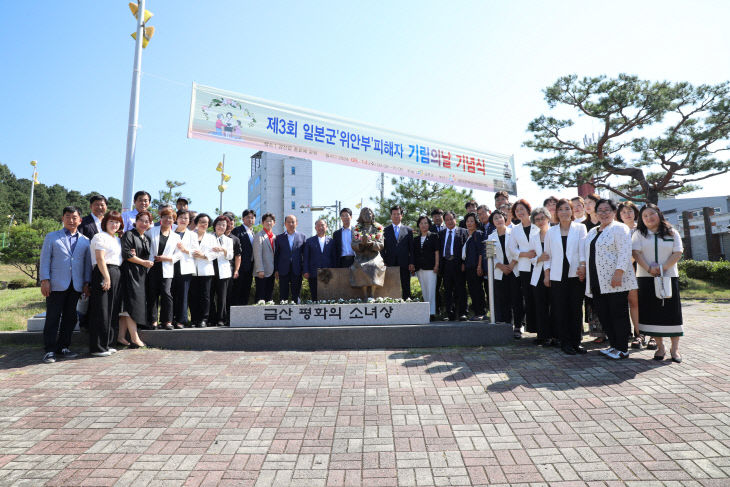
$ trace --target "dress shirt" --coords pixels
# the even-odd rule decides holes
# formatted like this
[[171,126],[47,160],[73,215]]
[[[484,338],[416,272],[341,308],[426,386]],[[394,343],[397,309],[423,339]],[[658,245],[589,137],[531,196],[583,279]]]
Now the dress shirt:
[[244,224],[242,224],[242,225],[245,230],[251,244],[253,244],[253,240],[254,236],[252,229],[248,227]]
[[289,245],[291,251],[293,248],[294,238],[294,234],[287,233],[287,238]]
[[341,257],[349,256],[353,256],[355,255],[351,245],[352,241],[352,230],[349,228],[342,228],[341,237],[342,235],[342,253]]
[[327,236],[321,236],[323,237],[318,237],[320,248],[321,251],[324,252],[324,248],[326,237]]
[[78,241],[79,235],[78,229],[75,233],[71,234],[71,233],[68,229],[64,228],[64,232],[68,246],[68,247],[71,251],[72,254],[74,250]]
[[124,230],[125,232],[134,228],[135,227],[136,217],[139,211],[135,208],[123,213],[122,217],[124,224]]
[[[455,236],[454,232],[456,228],[452,229],[448,229],[447,227],[445,235],[445,242],[443,251],[443,255],[446,256],[453,256],[453,247]],[[446,243],[449,242],[449,237],[450,239],[450,247],[447,253]]]
[[102,233],[101,223],[101,219],[92,213],[91,215],[96,225],[98,233]]

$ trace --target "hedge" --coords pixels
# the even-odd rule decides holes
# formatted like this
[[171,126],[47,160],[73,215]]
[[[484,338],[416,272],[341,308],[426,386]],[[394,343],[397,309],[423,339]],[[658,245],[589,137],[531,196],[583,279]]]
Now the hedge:
[[730,262],[726,261],[705,261],[681,260],[678,264],[679,270],[685,272],[688,277],[698,279],[709,281],[726,287],[730,287]]

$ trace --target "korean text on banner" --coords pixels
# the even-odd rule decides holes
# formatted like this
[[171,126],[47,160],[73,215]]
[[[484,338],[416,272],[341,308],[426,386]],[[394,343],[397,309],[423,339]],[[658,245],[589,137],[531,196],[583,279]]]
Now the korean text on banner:
[[193,87],[188,132],[188,137],[209,140],[297,157],[301,157],[453,185],[489,191],[505,190],[514,195],[516,191],[514,160],[512,156],[475,150],[410,135],[311,111],[200,85],[194,83]]

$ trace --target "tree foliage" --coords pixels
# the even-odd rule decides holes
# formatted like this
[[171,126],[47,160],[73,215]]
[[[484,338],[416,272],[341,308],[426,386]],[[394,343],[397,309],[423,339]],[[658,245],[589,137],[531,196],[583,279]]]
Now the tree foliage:
[[[33,211],[34,218],[48,218],[56,221],[60,221],[63,208],[70,205],[78,206],[83,213],[88,210],[90,197],[98,193],[94,192],[83,194],[75,190],[69,190],[63,186],[56,184],[50,186],[40,183],[35,185]],[[29,210],[31,179],[18,179],[5,164],[0,164],[0,216],[3,220],[3,227],[10,221],[9,215],[15,215],[15,221],[26,221]],[[121,210],[121,201],[113,197],[108,197],[109,209]]]
[[639,202],[657,202],[660,195],[676,195],[698,189],[697,182],[730,171],[730,160],[724,158],[730,150],[730,83],[694,86],[686,82],[652,82],[621,73],[615,80],[602,76],[579,79],[576,75],[562,77],[543,91],[549,108],[569,111],[579,117],[585,117],[600,127],[598,134],[580,139],[575,132],[573,119],[542,115],[529,123],[528,130],[533,136],[524,145],[548,156],[527,163],[533,178],[541,187],[557,189],[592,182],[595,187],[607,189],[626,199]]
[[168,204],[174,207],[178,198],[185,197],[190,204],[193,201],[188,197],[183,195],[182,191],[177,191],[176,189],[187,184],[183,182],[171,180],[166,180],[164,189],[158,191],[158,197],[152,199],[150,207],[156,209],[163,204]]
[[[373,209],[376,221],[383,224],[390,221],[390,208],[394,206],[399,205],[404,208],[403,222],[408,225],[414,226],[419,216],[423,214],[430,216],[432,209],[439,208],[445,211],[452,210],[458,215],[463,215],[466,202],[473,199],[473,190],[456,190],[452,186],[423,180],[400,177],[390,180],[394,187],[390,195],[383,199],[377,198],[376,205]],[[352,216],[357,219],[357,213]]]
[[60,229],[61,225],[58,220],[43,218],[34,218],[32,225],[25,223],[10,227],[8,245],[0,251],[0,261],[5,264],[12,265],[39,284],[40,253],[44,239],[47,233]]

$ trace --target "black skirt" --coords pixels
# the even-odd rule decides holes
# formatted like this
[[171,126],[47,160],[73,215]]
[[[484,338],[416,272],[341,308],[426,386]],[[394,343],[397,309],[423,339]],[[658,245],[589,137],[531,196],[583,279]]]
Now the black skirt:
[[638,277],[639,332],[648,336],[664,337],[683,336],[683,327],[682,312],[679,291],[678,278],[672,276],[671,281],[672,297],[662,300],[656,298],[654,283],[654,277]]

